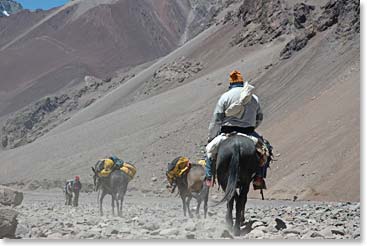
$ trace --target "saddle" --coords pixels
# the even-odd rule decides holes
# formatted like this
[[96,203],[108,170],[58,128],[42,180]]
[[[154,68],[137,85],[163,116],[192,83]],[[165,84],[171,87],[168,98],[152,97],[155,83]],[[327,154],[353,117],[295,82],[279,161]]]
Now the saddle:
[[[223,133],[219,135],[210,142],[206,147],[207,154],[209,158],[214,158],[216,155],[219,147],[222,142],[232,136],[237,135],[243,136],[248,138],[254,142],[259,159],[259,166],[262,167],[266,164],[271,156],[270,150],[269,150],[267,145],[263,139],[254,137],[252,136],[241,133],[236,132],[232,132],[230,133]],[[269,146],[271,146],[270,143]]]

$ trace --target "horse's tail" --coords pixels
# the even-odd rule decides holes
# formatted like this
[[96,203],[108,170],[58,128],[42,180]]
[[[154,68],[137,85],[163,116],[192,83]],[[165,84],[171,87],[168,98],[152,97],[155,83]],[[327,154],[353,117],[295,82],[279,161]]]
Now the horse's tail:
[[240,152],[240,148],[238,143],[236,143],[234,147],[231,159],[229,166],[228,177],[227,184],[224,197],[223,198],[218,204],[219,204],[225,201],[229,201],[233,196],[235,192],[237,184],[239,171]]

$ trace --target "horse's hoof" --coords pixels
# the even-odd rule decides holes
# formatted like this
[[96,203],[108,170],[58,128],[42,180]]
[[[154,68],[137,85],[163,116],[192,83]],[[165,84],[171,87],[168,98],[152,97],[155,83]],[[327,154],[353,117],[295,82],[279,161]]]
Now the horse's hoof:
[[195,217],[191,214],[188,216],[191,218]]
[[234,236],[240,236],[240,228],[235,227],[234,230]]

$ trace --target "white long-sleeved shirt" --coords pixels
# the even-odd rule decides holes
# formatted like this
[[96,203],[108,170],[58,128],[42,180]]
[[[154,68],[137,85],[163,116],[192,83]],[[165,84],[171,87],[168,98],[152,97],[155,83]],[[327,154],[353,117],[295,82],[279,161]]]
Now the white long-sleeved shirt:
[[241,91],[242,91],[243,87],[234,87],[229,90],[222,95],[218,101],[213,114],[212,120],[209,126],[209,130],[208,139],[210,140],[217,136],[220,132],[221,126],[233,126],[245,128],[250,127],[256,128],[261,124],[262,118],[262,112],[258,97],[255,95],[253,95],[250,102],[245,105],[245,110],[242,116],[239,118],[233,116],[231,117],[226,117],[225,114],[226,109],[233,103],[239,100]]

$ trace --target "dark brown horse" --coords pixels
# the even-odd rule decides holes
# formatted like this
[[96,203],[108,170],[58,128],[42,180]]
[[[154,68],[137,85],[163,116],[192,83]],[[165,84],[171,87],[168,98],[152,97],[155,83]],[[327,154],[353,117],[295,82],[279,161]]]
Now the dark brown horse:
[[[167,177],[170,185],[171,190],[172,194],[177,186],[179,193],[182,200],[184,216],[186,216],[186,209],[191,219],[193,216],[190,209],[190,202],[193,197],[197,200],[196,215],[199,216],[199,211],[201,203],[204,202],[204,218],[206,218],[208,209],[208,205],[209,187],[206,186],[203,181],[205,176],[205,171],[203,166],[198,164],[190,164],[190,167],[188,171],[184,173],[180,176],[176,176],[172,179]],[[170,171],[172,164],[168,164],[168,171]]]
[[217,164],[217,177],[218,183],[226,193],[223,198],[219,203],[227,201],[227,206],[226,221],[229,226],[233,227],[233,219],[232,212],[235,201],[236,203],[235,223],[233,229],[236,236],[240,236],[240,228],[241,220],[243,220],[245,207],[247,200],[247,196],[251,182],[255,174],[257,166],[259,162],[254,143],[252,140],[244,136],[235,135],[222,142],[218,149]]

